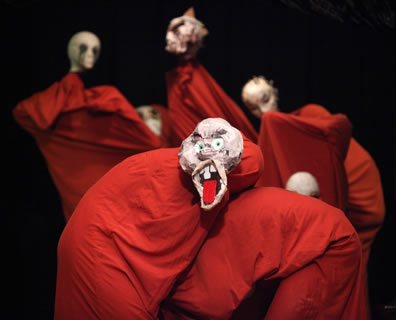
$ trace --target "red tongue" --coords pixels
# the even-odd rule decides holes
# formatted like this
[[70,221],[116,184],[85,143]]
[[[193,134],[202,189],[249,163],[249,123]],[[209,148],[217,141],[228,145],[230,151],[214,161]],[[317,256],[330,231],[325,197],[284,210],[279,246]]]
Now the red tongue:
[[211,203],[214,201],[216,193],[216,187],[217,181],[215,180],[207,180],[209,181],[204,181],[203,188],[203,201],[206,203]]

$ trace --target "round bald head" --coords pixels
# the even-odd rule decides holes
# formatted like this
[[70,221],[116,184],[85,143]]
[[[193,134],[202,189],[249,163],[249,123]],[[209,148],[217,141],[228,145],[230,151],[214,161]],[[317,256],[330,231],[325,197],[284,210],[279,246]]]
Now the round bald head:
[[71,63],[70,72],[83,72],[92,69],[99,57],[101,45],[99,38],[95,34],[91,32],[86,31],[82,31],[73,35],[69,41],[68,46],[68,56]]
[[273,87],[272,82],[266,79],[262,76],[254,77],[245,84],[242,90],[242,99],[244,103],[253,115],[260,119],[264,112],[273,111],[279,111],[277,103],[278,97],[277,89]]
[[286,190],[297,192],[297,193],[317,198],[320,198],[320,192],[318,183],[316,179],[313,175],[308,172],[301,171],[293,174],[288,180],[286,186]]

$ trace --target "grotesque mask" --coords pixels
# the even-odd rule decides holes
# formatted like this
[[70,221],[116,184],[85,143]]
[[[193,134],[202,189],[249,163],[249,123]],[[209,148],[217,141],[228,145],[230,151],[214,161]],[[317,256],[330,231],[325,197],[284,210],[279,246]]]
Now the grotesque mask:
[[68,46],[68,55],[71,65],[70,72],[82,72],[93,68],[99,56],[101,44],[99,38],[94,34],[90,32],[85,31],[81,31],[73,35],[69,41]]
[[146,124],[157,136],[161,136],[162,130],[162,123],[160,111],[159,111],[152,106],[148,105],[143,105],[136,108],[137,112],[142,119]]
[[297,193],[317,198],[320,198],[320,193],[319,186],[317,181],[313,175],[307,172],[300,171],[293,174],[288,180],[286,186],[286,190],[297,192]]
[[243,139],[240,132],[223,119],[219,118],[209,118],[200,122],[196,127],[193,133],[183,141],[179,151],[179,162],[183,170],[187,173],[192,175],[192,179],[201,199],[201,207],[205,210],[210,210],[220,202],[227,190],[227,175],[240,163],[243,151]]
[[262,113],[269,111],[278,111],[277,101],[278,97],[277,89],[273,87],[273,81],[268,81],[262,76],[258,77],[254,77],[245,84],[242,90],[242,99],[244,103],[249,109],[253,115],[261,119]]
[[169,52],[179,56],[186,60],[190,59],[196,56],[197,53],[202,46],[203,38],[209,33],[203,24],[203,23],[196,19],[193,8],[191,8],[182,16],[172,19],[168,27],[166,37],[166,42],[167,44],[165,49]]

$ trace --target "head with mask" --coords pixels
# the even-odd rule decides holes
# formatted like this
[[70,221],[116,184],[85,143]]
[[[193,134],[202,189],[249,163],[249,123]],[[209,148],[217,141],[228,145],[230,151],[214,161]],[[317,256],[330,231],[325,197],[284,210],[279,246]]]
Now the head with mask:
[[154,107],[150,105],[144,105],[137,107],[136,110],[139,115],[146,124],[157,136],[161,136],[162,130],[162,124],[161,113]]
[[194,184],[201,198],[201,207],[205,210],[210,210],[220,202],[227,190],[227,175],[238,165],[241,160],[243,151],[243,139],[240,131],[230,125],[226,120],[219,118],[209,118],[200,122],[196,127],[192,134],[183,141],[179,151],[179,162],[182,168],[186,173],[191,175]]
[[68,46],[68,55],[70,62],[70,72],[84,72],[93,68],[95,64],[99,57],[101,45],[99,38],[95,34],[91,32],[86,31],[82,31],[73,35],[69,41]]
[[204,37],[208,34],[208,32],[203,23],[195,18],[194,8],[190,8],[185,12],[183,16],[177,17],[171,20],[168,27],[166,35],[166,51],[178,56],[185,61],[195,57],[202,46]]
[[260,119],[264,112],[273,111],[279,111],[278,106],[278,90],[273,87],[273,81],[269,80],[262,76],[255,76],[247,82],[244,86],[242,90],[242,99],[244,103],[253,115]]

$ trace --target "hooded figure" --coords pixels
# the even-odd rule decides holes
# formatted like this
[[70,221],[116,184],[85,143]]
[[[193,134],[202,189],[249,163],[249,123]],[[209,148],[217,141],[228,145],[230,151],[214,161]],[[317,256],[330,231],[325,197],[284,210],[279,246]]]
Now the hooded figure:
[[129,156],[138,153],[158,148],[165,144],[159,137],[152,132],[139,116],[135,109],[115,87],[106,85],[86,89],[79,75],[92,69],[99,56],[100,48],[100,42],[97,36],[90,32],[83,31],[72,36],[68,45],[68,54],[70,61],[70,72],[58,82],[53,83],[50,87],[20,102],[13,110],[14,117],[21,127],[30,133],[34,138],[47,163],[48,169],[59,193],[61,199],[65,221],[69,219],[76,205],[86,191],[102,176],[112,167]]
[[194,11],[190,8],[183,16],[173,19],[170,23],[168,28],[166,37],[167,43],[166,50],[179,58],[179,62],[178,66],[167,73],[166,76],[169,116],[171,120],[174,133],[174,144],[178,145],[188,136],[195,126],[197,122],[209,117],[219,117],[229,121],[231,125],[235,127],[253,142],[257,142],[257,133],[253,126],[240,108],[224,91],[201,64],[197,61],[196,57],[204,39],[208,32],[204,25],[194,17]]
[[155,319],[158,315],[160,304],[168,295],[180,274],[191,264],[220,212],[227,207],[229,196],[254,185],[262,168],[262,155],[257,146],[242,136],[240,132],[221,119],[208,119],[201,122],[179,148],[161,149],[143,153],[127,158],[104,175],[83,197],[61,235],[58,248],[58,266],[55,311],[55,319]]

